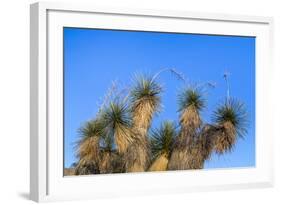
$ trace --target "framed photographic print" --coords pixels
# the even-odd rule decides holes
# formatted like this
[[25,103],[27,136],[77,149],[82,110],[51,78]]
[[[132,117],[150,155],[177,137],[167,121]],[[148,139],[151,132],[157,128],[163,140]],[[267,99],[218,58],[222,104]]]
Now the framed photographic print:
[[183,11],[166,11],[111,8],[99,8],[89,5],[54,3],[37,3],[31,5],[31,132],[30,149],[31,171],[30,196],[33,201],[64,200],[149,194],[273,186],[273,177],[272,150],[273,138],[271,134],[270,112],[267,108],[271,106],[272,50],[272,19],[268,17],[243,16],[187,12]]

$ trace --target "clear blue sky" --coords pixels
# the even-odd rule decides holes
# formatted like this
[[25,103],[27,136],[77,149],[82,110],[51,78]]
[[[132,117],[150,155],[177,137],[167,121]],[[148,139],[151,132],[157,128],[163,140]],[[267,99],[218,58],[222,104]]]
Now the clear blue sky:
[[[224,36],[145,32],[103,30],[69,28],[64,28],[64,117],[65,167],[69,167],[75,161],[74,150],[74,144],[78,137],[77,131],[82,123],[94,117],[98,109],[97,104],[110,86],[112,81],[116,80],[124,86],[133,84],[133,77],[135,73],[144,73],[153,74],[164,68],[175,68],[193,82],[202,82],[211,81],[216,82],[217,87],[206,92],[207,108],[201,113],[206,122],[210,122],[210,117],[214,109],[226,96],[226,86],[223,76],[224,71],[228,70],[230,74],[230,92],[231,96],[241,99],[246,105],[249,115],[250,124],[245,139],[239,139],[233,152],[221,156],[213,155],[211,160],[205,163],[205,168],[244,167],[255,166],[255,37]],[[161,121],[166,120],[178,121],[177,95],[183,86],[181,82],[175,79],[167,72],[160,76],[159,81],[164,87],[165,91],[162,96],[163,111],[153,120],[153,127],[157,127]]]

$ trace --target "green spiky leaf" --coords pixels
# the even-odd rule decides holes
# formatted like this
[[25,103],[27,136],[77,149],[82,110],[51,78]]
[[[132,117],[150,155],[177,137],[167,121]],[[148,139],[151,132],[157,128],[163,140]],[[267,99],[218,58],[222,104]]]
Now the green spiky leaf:
[[136,82],[136,84],[132,89],[130,93],[130,94],[133,104],[138,104],[138,102],[144,99],[149,100],[156,106],[159,106],[160,104],[160,96],[159,96],[162,91],[162,90],[161,86],[149,77],[139,76],[141,77],[137,77]]
[[231,122],[235,128],[235,130],[238,136],[243,137],[247,132],[248,121],[248,117],[246,109],[244,104],[238,100],[233,98],[229,98],[231,99],[226,100],[221,104],[218,107],[215,111],[212,117],[213,122],[217,123],[218,124],[222,124],[225,122]]
[[130,113],[126,105],[116,101],[112,101],[114,102],[110,102],[108,107],[105,108],[101,115],[102,120],[106,127],[107,131],[112,131],[113,133],[115,129],[122,129],[123,127],[127,127],[126,128],[131,126],[131,122]]
[[167,158],[170,155],[174,141],[175,138],[177,134],[176,127],[173,123],[168,121],[164,121],[161,125],[159,129],[153,129],[151,132],[151,147],[153,156],[156,157],[160,155],[161,154],[167,154]]
[[185,109],[190,106],[194,106],[198,111],[201,111],[205,106],[205,100],[203,99],[203,95],[201,91],[199,89],[193,88],[186,88],[180,93],[178,97],[179,105],[179,111],[183,111]]
[[82,139],[90,137],[100,137],[103,133],[104,125],[102,121],[98,119],[94,119],[96,120],[91,120],[87,122],[80,128],[78,132],[79,132],[80,136]]

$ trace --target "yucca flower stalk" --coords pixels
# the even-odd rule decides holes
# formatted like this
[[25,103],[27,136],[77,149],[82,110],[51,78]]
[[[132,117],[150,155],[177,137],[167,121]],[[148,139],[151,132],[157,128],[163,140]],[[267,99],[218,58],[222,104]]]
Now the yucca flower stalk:
[[213,115],[212,119],[215,124],[220,128],[216,134],[217,136],[214,143],[214,149],[217,153],[222,154],[233,149],[238,137],[243,138],[247,132],[247,124],[248,126],[247,117],[247,113],[244,104],[238,100],[233,98],[227,98],[223,103],[218,106]]
[[227,89],[226,90],[226,100],[229,101],[230,97],[230,89],[229,78],[228,80],[230,73],[227,71],[225,71],[223,75],[223,77],[225,80]]
[[169,159],[172,151],[172,147],[174,143],[174,140],[177,134],[176,127],[173,123],[168,121],[164,121],[161,125],[159,129],[153,129],[151,132],[151,149],[153,158],[153,162],[149,169],[149,171],[166,171],[167,169]]
[[189,88],[185,89],[180,93],[179,98],[180,125],[180,131],[179,135],[176,140],[171,157],[169,161],[168,168],[170,170],[181,170],[198,168],[202,168],[202,160],[197,155],[201,153],[198,144],[198,132],[202,124],[201,115],[200,117],[200,112],[205,106],[205,101],[202,96],[203,96],[199,89],[192,87]]
[[184,75],[175,69],[173,68],[166,68],[159,70],[157,73],[152,76],[152,81],[155,81],[162,73],[166,72],[170,72],[170,74],[177,78],[179,80],[185,83],[186,83],[187,80],[186,79]]
[[92,120],[85,123],[79,130],[80,135],[80,139],[77,144],[77,153],[76,155],[79,160],[77,165],[75,169],[75,174],[92,174],[99,173],[100,151],[99,143],[100,139],[100,135],[101,137],[103,133],[103,124],[100,120],[96,119],[97,120]]

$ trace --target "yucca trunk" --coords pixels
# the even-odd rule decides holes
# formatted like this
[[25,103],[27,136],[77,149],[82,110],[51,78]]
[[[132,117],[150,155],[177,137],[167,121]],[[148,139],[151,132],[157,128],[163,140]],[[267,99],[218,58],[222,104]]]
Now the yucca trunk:
[[126,152],[129,146],[129,145],[133,143],[133,139],[132,132],[130,128],[124,128],[120,129],[116,129],[114,134],[115,136],[115,142],[117,146],[117,149],[118,153],[122,154]]
[[131,108],[132,116],[132,129],[134,137],[134,142],[130,144],[128,150],[127,154],[126,169],[129,172],[135,172],[146,171],[148,167],[150,156],[149,150],[148,143],[147,133],[151,125],[152,120],[153,116],[158,109],[160,104],[160,99],[159,95],[161,91],[160,86],[151,79],[149,78],[138,79],[136,87],[132,89],[131,93],[132,103],[132,110]]
[[167,169],[169,160],[168,159],[166,154],[161,154],[161,155],[157,157],[150,167],[149,170],[150,171],[166,171]]
[[134,134],[135,141],[130,145],[130,147],[127,153],[128,157],[127,158],[127,163],[126,167],[128,172],[139,172],[146,171],[150,159],[150,155],[148,145],[147,133],[151,125],[151,122],[156,109],[151,103],[148,99],[144,99],[139,102],[137,106],[135,106],[132,113],[133,117],[133,125],[132,129]]
[[207,125],[202,129],[200,133],[194,133],[190,136],[189,136],[183,132],[181,138],[176,145],[174,151],[170,160],[169,169],[175,170],[196,169],[202,169],[204,166],[204,162],[210,158],[212,151],[214,147],[214,142],[217,138],[215,137],[220,129]]
[[181,128],[180,133],[177,139],[169,161],[168,168],[170,170],[176,170],[197,169],[201,169],[203,166],[203,158],[201,155],[200,147],[198,143],[197,129],[201,126],[202,122],[199,114],[196,108],[192,104],[182,111],[180,118],[180,122]]
[[137,132],[139,137],[146,138],[148,130],[151,125],[152,118],[154,114],[155,110],[155,109],[148,100],[143,99],[142,102],[139,103],[137,107],[136,105],[135,107],[132,114],[133,114],[133,128],[135,132]]
[[197,129],[201,126],[202,122],[201,118],[200,117],[199,113],[195,106],[191,105],[184,109],[180,117],[180,122],[182,130],[182,131],[186,132],[190,132],[191,134],[197,130],[195,129]]
[[126,168],[127,172],[139,172],[146,171],[150,160],[150,156],[149,149],[148,140],[146,134],[145,135],[143,134],[148,132],[143,129],[140,130],[134,127],[133,129],[136,134],[135,133],[133,142],[130,144],[125,154]]
[[204,159],[200,145],[197,140],[194,142],[190,140],[183,139],[181,140],[180,140],[176,143],[172,153],[169,161],[168,168],[170,170],[180,170],[195,169],[199,169],[203,168],[204,160]]
[[216,133],[216,137],[214,141],[214,149],[218,154],[222,154],[228,151],[231,151],[237,140],[236,131],[234,126],[231,122],[227,121],[221,125],[221,129]]
[[89,161],[93,161],[98,162],[99,160],[99,138],[97,137],[90,137],[86,139],[80,144],[80,145],[78,149],[78,154],[81,159],[83,158],[84,160]]
[[80,159],[76,167],[75,168],[74,173],[75,171],[75,175],[82,175],[99,174],[100,172],[98,166],[98,164],[94,162],[88,161],[82,158],[83,159]]
[[108,151],[104,151],[101,155],[101,159],[99,165],[100,173],[103,174],[108,173],[112,173],[113,171],[112,160],[111,153]]
[[142,172],[147,170],[148,164],[150,159],[149,146],[146,138],[141,137],[143,136],[138,136],[140,137],[135,138],[133,142],[133,143],[130,144],[127,151],[124,155],[125,167],[127,172]]
[[121,155],[116,152],[112,152],[111,155],[111,160],[113,171],[113,173],[122,173],[126,172],[125,168],[124,155]]
[[99,138],[97,137],[87,137],[89,138],[83,140],[80,144],[78,148],[78,153],[79,161],[75,169],[75,174],[81,175],[84,174],[92,174],[99,173],[99,165],[100,161],[99,150]]
[[216,126],[207,124],[201,129],[198,140],[196,144],[198,148],[200,151],[202,160],[205,160],[203,161],[210,159],[212,153],[214,149],[214,145],[215,141],[217,138],[217,136],[221,129],[219,126]]

